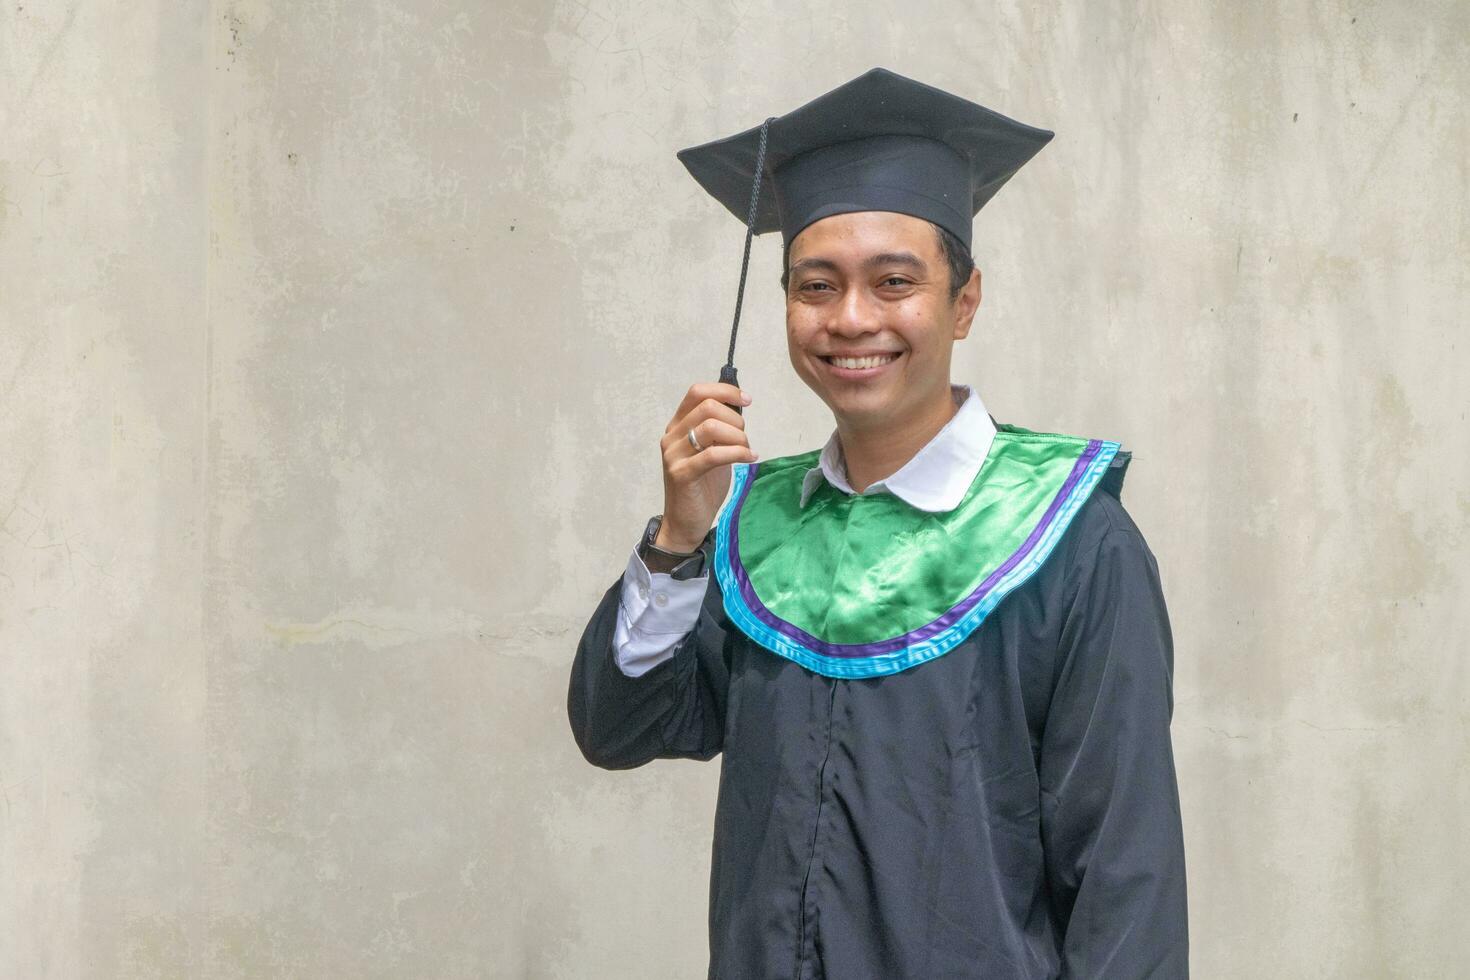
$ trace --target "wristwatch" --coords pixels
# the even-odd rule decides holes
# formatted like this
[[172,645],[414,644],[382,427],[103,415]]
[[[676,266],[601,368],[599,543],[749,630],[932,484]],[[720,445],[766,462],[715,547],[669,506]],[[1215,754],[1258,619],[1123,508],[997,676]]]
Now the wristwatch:
[[650,566],[651,571],[668,572],[673,579],[681,581],[699,577],[704,574],[705,554],[703,547],[692,553],[673,552],[657,547],[653,543],[661,526],[663,515],[659,514],[650,519],[638,547],[639,556],[647,563],[652,562],[659,567]]

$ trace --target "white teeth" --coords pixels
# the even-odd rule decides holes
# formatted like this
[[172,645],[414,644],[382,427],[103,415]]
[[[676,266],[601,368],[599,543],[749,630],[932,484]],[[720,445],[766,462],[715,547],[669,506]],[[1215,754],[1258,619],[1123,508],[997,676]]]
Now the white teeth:
[[897,358],[898,354],[893,354],[880,355],[861,358],[851,358],[833,357],[829,361],[836,366],[849,369],[859,369],[875,367],[893,360]]

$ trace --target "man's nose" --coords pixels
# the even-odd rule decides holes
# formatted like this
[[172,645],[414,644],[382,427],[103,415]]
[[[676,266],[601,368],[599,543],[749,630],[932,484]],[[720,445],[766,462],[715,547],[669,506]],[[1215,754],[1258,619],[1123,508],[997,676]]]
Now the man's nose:
[[858,288],[848,288],[837,303],[828,324],[829,332],[843,336],[857,335],[876,331],[879,327],[879,316],[877,306],[865,290]]

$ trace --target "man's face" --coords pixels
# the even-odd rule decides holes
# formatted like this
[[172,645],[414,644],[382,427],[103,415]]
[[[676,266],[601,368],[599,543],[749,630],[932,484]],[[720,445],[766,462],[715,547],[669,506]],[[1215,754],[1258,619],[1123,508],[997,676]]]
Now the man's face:
[[[789,356],[798,375],[831,408],[841,427],[871,430],[921,415],[948,397],[953,342],[966,336],[981,296],[978,270],[955,299],[950,299],[948,266],[934,226],[920,218],[893,212],[869,211],[831,215],[804,228],[790,244],[786,313]],[[835,357],[879,355],[854,367],[833,361]]]

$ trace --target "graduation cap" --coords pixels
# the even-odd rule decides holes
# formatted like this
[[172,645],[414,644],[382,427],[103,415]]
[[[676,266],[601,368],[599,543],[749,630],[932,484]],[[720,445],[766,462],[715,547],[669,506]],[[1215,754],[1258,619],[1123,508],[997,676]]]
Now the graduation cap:
[[[926,219],[954,234],[969,249],[973,216],[1055,134],[1019,122],[963,98],[881,68],[875,68],[788,113],[732,136],[678,151],[677,157],[702,187],[748,226],[728,356],[719,380],[737,385],[733,358],[752,235],[780,230],[786,247],[810,223],[835,214],[857,211],[893,211]],[[774,190],[763,198],[760,193],[763,177]]]

